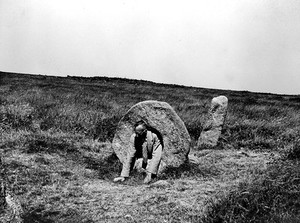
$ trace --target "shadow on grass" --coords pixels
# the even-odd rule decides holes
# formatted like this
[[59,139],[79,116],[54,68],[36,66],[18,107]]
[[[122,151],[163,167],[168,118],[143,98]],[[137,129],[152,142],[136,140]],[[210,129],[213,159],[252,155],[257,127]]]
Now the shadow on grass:
[[[22,217],[24,223],[53,223],[56,222],[52,219],[48,217],[50,216],[47,217],[47,213],[44,213],[45,211],[43,207],[39,207],[33,210],[29,210],[24,213]],[[59,214],[58,212],[57,214]]]
[[[196,164],[191,162],[187,162],[178,167],[167,167],[164,172],[154,177],[154,182],[158,180],[177,179],[190,177],[195,178],[205,178],[217,176],[220,174],[220,171],[212,166],[207,166]],[[118,158],[115,153],[110,154],[110,155],[103,158],[87,157],[83,157],[86,168],[96,171],[97,177],[100,179],[111,181],[116,177],[120,175],[122,168],[122,164]],[[135,169],[133,169],[130,174],[130,177],[126,181],[121,183],[122,184],[134,186],[143,184],[143,181],[145,177],[145,173],[139,171]]]
[[57,153],[61,155],[71,154],[75,155],[78,154],[78,149],[64,138],[54,138],[46,136],[40,135],[34,135],[34,136],[28,139],[26,143],[26,152],[30,154],[41,152],[53,153]]
[[50,174],[46,171],[38,168],[31,168],[15,160],[13,160],[8,163],[6,162],[1,164],[1,172],[2,178],[4,178],[7,182],[11,191],[16,195],[21,195],[26,193],[31,190],[33,185],[36,187],[41,187],[47,185],[51,183],[51,178]]
[[298,159],[299,161],[300,157],[300,139],[297,140],[297,141],[292,144],[292,148],[288,151],[287,150],[286,159],[291,160],[296,160]]
[[219,175],[219,171],[216,168],[208,167],[201,166],[198,164],[190,162],[186,162],[178,167],[167,167],[167,169],[158,177],[161,179],[176,179],[188,177],[203,178],[211,177]]
[[98,178],[106,180],[111,180],[115,177],[120,173],[122,168],[122,164],[119,160],[115,153],[113,153],[103,158],[85,157],[83,157],[86,168],[93,170],[95,170],[97,173]]
[[[214,168],[208,167],[204,167],[193,163],[187,162],[177,167],[167,167],[165,171],[160,174],[156,176],[154,176],[152,183],[153,183],[159,180],[170,180],[181,179],[190,178],[195,179],[212,177],[216,176],[220,174],[220,171],[219,171]],[[123,184],[133,186],[139,185],[143,184],[143,181],[146,175],[146,173],[140,172],[134,169],[131,173],[130,178],[123,183]]]
[[77,210],[71,209],[70,209],[59,211],[44,210],[43,207],[40,207],[34,210],[30,210],[23,215],[23,223],[94,223],[94,221],[87,216],[84,216],[80,214]]

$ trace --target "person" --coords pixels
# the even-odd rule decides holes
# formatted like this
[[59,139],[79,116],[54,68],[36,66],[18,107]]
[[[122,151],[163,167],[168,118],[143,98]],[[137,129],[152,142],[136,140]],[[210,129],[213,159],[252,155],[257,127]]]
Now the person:
[[[116,182],[122,182],[128,178],[131,170],[133,169],[136,160],[140,158],[142,159],[142,168],[146,171],[146,175],[144,181],[145,185],[146,184],[150,183],[155,175],[157,175],[158,170],[161,159],[163,147],[162,139],[158,133],[155,133],[154,129],[150,130],[152,129],[142,120],[137,122],[134,126],[134,132],[130,139],[130,147],[128,148],[127,157],[124,164],[121,172],[120,177],[115,178],[113,181]],[[148,160],[149,158],[149,166],[147,169]]]

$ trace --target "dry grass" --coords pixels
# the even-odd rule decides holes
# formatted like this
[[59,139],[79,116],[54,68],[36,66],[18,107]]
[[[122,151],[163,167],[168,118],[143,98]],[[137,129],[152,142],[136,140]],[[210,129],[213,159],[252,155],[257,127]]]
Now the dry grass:
[[[290,195],[297,189],[298,175],[292,168],[299,168],[299,145],[300,100],[298,96],[277,95],[195,88],[171,85],[163,85],[147,82],[124,79],[96,78],[62,78],[4,73],[0,73],[0,150],[3,161],[1,175],[9,184],[10,188],[20,200],[25,210],[24,222],[169,222],[259,222],[268,219],[278,223],[280,219],[289,222],[295,222],[299,220],[297,209],[299,203],[298,199],[290,199]],[[117,123],[125,112],[134,104],[143,100],[160,100],[168,102],[175,110],[185,123],[192,139],[192,145],[195,145],[200,134],[212,97],[223,94],[229,98],[229,108],[226,126],[217,149],[191,150],[190,161],[179,168],[170,168],[150,185],[142,185],[143,175],[137,172],[123,184],[112,184],[112,179],[120,173],[121,165],[111,149],[111,143]],[[278,213],[273,219],[269,218],[265,210]],[[277,197],[284,202],[271,202]],[[264,201],[270,209],[264,209]],[[265,214],[255,215],[257,211]]]
[[299,160],[287,161],[279,161],[268,167],[264,173],[259,178],[255,179],[251,182],[241,182],[237,188],[233,189],[225,196],[221,196],[218,201],[212,201],[208,211],[205,216],[205,222],[291,222],[299,222],[300,217],[300,213],[299,209],[300,205],[300,201],[299,197],[300,189],[299,185],[300,179],[300,165]]

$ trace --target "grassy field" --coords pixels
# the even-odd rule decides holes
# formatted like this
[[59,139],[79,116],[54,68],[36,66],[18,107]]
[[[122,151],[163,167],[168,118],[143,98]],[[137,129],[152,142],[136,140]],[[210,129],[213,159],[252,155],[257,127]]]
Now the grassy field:
[[[10,73],[0,72],[0,151],[2,159],[1,178],[6,180],[12,193],[20,200],[24,210],[24,222],[154,222],[300,222],[300,138],[300,96],[284,95],[198,88],[154,83],[148,81],[101,77],[88,78],[76,77],[59,77]],[[121,165],[111,149],[111,143],[118,122],[130,107],[143,100],[157,100],[169,103],[184,122],[192,138],[192,145],[189,162],[176,169],[168,169],[164,174],[160,175],[155,183],[150,185],[142,185],[142,175],[136,173],[124,184],[113,184],[111,180],[120,173]],[[214,150],[207,148],[196,149],[196,144],[210,106],[211,98],[224,94],[229,100],[229,105],[226,123],[219,145]]]

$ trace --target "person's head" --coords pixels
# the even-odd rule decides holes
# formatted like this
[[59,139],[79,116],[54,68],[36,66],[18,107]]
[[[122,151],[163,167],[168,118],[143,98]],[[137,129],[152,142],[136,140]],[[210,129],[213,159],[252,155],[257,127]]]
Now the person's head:
[[134,130],[137,136],[142,136],[146,133],[147,129],[147,125],[142,119],[140,122],[139,120],[136,124],[135,122],[134,129]]

